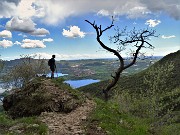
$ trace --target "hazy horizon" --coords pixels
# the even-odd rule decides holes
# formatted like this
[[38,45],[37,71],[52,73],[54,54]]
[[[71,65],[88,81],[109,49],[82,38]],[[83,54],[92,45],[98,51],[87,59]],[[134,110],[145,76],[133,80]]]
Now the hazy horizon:
[[[105,58],[82,58],[77,59],[79,58],[71,59],[57,59],[55,58],[56,61],[66,60],[64,61],[68,60],[66,61],[80,60],[98,60],[99,59],[99,60],[103,59],[101,60],[106,59],[119,59],[116,57],[109,57]],[[8,61],[21,59],[21,57],[18,58],[6,60],[3,61]],[[165,57],[163,56],[145,56],[148,57]],[[48,60],[50,58],[41,58],[44,59]],[[34,59],[37,59],[38,60],[37,56],[36,58],[32,58]],[[122,57],[125,58],[129,58],[127,57]],[[173,52],[172,51],[172,53],[173,53]],[[165,54],[165,56],[166,56],[166,55]]]

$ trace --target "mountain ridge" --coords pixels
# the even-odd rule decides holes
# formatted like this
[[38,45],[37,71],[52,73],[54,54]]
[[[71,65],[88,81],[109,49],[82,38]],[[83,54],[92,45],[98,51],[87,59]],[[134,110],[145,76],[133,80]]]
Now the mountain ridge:
[[[180,50],[176,51],[178,52],[171,53],[165,56],[161,59],[152,65],[148,68],[138,73],[132,75],[126,76],[121,77],[118,82],[115,89],[124,90],[129,89],[132,91],[136,90],[140,87],[143,87],[143,77],[147,71],[154,67],[158,67],[156,66],[161,65],[163,66],[165,63],[172,62],[173,62],[174,66],[173,73],[170,77],[170,78],[167,83],[168,87],[172,89],[177,88],[175,87],[180,87],[180,74],[179,70],[180,64]],[[79,88],[79,90],[85,92],[85,93],[89,93],[90,95],[94,95],[98,97],[102,97],[103,93],[102,92],[103,87],[107,85],[108,81],[108,80],[94,84],[90,84],[90,85]],[[173,80],[176,79],[175,81]],[[91,88],[92,86],[92,90]],[[137,81],[134,81],[135,80]]]

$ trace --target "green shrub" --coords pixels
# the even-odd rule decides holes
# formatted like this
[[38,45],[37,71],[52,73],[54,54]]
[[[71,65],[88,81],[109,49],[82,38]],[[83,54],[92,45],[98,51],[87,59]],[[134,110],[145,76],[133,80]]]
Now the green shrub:
[[173,124],[179,121],[178,113],[180,113],[179,111],[180,107],[180,88],[170,89],[167,87],[166,83],[169,78],[169,76],[171,76],[173,68],[174,68],[173,63],[166,63],[163,65],[159,65],[155,67],[151,67],[146,73],[144,77],[143,86],[144,84],[145,88],[146,89],[139,88],[140,93],[136,93],[136,91],[125,90],[125,89],[121,91],[117,90],[115,94],[114,101],[119,103],[119,108],[121,113],[124,113],[135,116],[139,118],[145,119],[148,124],[149,122],[149,131],[153,133],[154,132],[158,134],[161,134],[165,132],[169,132],[169,130],[165,128],[168,127],[173,129],[174,128]]

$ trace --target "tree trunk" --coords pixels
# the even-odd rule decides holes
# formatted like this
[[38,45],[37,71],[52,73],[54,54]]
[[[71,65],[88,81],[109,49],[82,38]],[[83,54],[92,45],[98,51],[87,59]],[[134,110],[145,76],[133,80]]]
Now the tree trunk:
[[109,95],[109,91],[116,85],[120,77],[121,72],[122,74],[123,68],[121,67],[119,68],[118,68],[117,72],[114,73],[116,73],[115,76],[111,76],[113,77],[113,79],[103,91],[104,95],[105,101],[108,101],[110,97]]

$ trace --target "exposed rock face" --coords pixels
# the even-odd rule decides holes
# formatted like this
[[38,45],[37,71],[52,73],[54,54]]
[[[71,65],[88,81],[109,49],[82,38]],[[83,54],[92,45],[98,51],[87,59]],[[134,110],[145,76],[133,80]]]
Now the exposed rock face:
[[25,88],[13,90],[11,94],[5,97],[3,101],[3,105],[4,109],[8,112],[8,114],[12,116],[12,118],[25,117],[29,116],[40,115],[41,113],[46,111],[51,112],[53,111],[58,112],[66,112],[66,113],[70,112],[83,102],[83,98],[71,92],[70,88],[61,82],[62,87],[58,86],[49,79],[45,79],[41,80],[40,79],[31,82],[24,87]]

